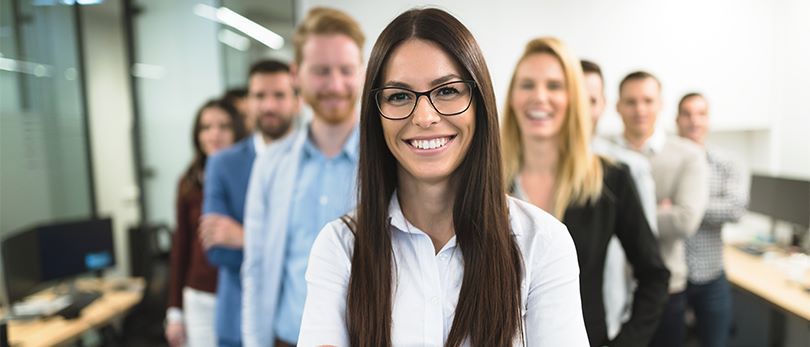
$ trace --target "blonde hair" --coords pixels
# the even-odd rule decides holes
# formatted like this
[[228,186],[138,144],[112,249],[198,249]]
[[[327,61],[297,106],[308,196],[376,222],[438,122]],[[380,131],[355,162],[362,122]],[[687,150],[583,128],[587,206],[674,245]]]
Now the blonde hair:
[[514,70],[507,95],[503,118],[502,135],[505,187],[510,190],[524,163],[524,146],[515,111],[511,105],[517,69],[520,64],[531,55],[545,53],[556,57],[562,66],[569,103],[561,131],[558,168],[556,174],[556,186],[553,195],[553,215],[559,219],[563,218],[566,209],[571,205],[581,206],[597,200],[601,194],[603,173],[599,158],[590,151],[590,140],[592,124],[587,94],[584,88],[583,75],[579,60],[572,55],[562,42],[555,38],[546,37],[532,40],[527,45]]
[[336,9],[324,7],[314,7],[308,13],[296,30],[293,38],[295,63],[300,65],[303,59],[303,47],[310,35],[344,34],[354,41],[362,53],[365,37],[359,24],[350,16],[346,13]]

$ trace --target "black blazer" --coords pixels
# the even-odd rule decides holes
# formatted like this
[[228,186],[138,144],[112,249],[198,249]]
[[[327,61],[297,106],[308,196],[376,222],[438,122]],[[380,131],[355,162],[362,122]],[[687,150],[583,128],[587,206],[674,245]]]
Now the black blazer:
[[[569,231],[576,246],[580,271],[580,286],[585,324],[591,346],[647,346],[656,330],[668,296],[668,282],[670,275],[661,257],[658,244],[645,217],[637,190],[626,165],[609,163],[603,159],[604,184],[599,200],[590,202],[585,206],[573,206],[566,209],[563,220]],[[617,236],[623,247],[637,283],[633,298],[633,303],[630,320],[622,325],[620,332],[613,341],[608,341],[603,298],[603,274],[608,243],[613,235]]]

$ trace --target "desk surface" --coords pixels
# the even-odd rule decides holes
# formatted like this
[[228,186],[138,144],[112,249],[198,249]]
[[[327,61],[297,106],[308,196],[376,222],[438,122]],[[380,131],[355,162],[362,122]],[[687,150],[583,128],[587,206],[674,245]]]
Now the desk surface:
[[[731,283],[762,298],[786,311],[810,321],[810,293],[805,291],[799,284],[789,281],[787,276],[773,264],[768,264],[761,257],[748,254],[730,245],[726,245],[724,251],[725,269],[726,275]],[[805,285],[810,284],[807,274],[805,274]]]
[[94,289],[103,291],[103,296],[93,302],[83,310],[79,319],[67,320],[57,317],[27,321],[9,321],[9,339],[12,347],[56,346],[71,342],[78,338],[86,331],[109,324],[112,320],[122,316],[142,299],[144,283],[142,279],[132,279],[129,284],[131,289],[123,290],[114,290],[111,283],[97,280],[82,280],[77,283],[78,289]]

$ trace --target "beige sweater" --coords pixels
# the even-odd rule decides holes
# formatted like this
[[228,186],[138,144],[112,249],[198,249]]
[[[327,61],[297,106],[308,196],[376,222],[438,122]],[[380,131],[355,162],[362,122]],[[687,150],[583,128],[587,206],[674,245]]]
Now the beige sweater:
[[[708,184],[709,172],[705,151],[690,141],[674,136],[668,136],[662,133],[656,133],[649,139],[640,152],[649,159],[656,190],[656,199],[659,203],[665,199],[671,200],[672,206],[668,209],[658,209],[657,220],[659,232],[659,243],[662,257],[671,273],[669,289],[670,293],[677,293],[685,290],[687,281],[687,269],[684,244],[686,239],[697,232],[708,202],[709,192]],[[618,143],[627,146],[623,139],[618,139]]]

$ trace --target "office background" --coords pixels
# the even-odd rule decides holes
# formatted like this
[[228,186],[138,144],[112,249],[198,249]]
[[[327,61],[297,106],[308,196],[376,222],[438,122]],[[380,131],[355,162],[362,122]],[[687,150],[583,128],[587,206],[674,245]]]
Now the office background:
[[[740,1],[551,0],[531,1],[502,0],[485,3],[455,0],[435,2],[354,0],[350,1],[302,0],[116,0],[96,1],[46,0],[0,0],[0,210],[0,236],[38,222],[102,215],[114,217],[118,260],[116,274],[125,275],[129,269],[126,231],[137,224],[173,224],[176,182],[191,157],[190,128],[197,106],[227,89],[244,83],[248,65],[260,57],[292,58],[291,39],[295,23],[313,6],[334,6],[358,18],[367,36],[366,57],[381,29],[400,12],[414,6],[434,5],[450,11],[471,29],[485,52],[501,106],[516,60],[529,38],[554,35],[569,44],[578,56],[598,62],[604,68],[608,106],[598,130],[603,134],[618,134],[622,125],[614,109],[618,82],[628,72],[642,68],[658,76],[663,84],[664,109],[659,120],[659,127],[673,133],[677,98],[689,91],[702,91],[710,99],[712,131],[708,143],[733,155],[755,172],[810,180],[810,117],[810,2],[804,0]],[[233,28],[211,19],[209,10],[225,6],[283,36],[287,43],[279,50],[270,49]]]
[[[310,7],[322,5],[339,7],[359,19],[367,35],[366,54],[384,25],[404,9],[429,3],[410,1],[267,1],[251,0],[203,1],[111,0],[74,7],[62,1],[2,0],[1,87],[2,104],[2,210],[0,234],[40,220],[88,216],[94,212],[113,216],[118,234],[141,221],[173,225],[175,184],[191,155],[189,130],[195,110],[203,101],[241,83],[251,61],[266,55],[290,60],[293,25]],[[675,3],[632,0],[607,1],[500,1],[489,6],[454,0],[431,4],[451,11],[470,27],[485,52],[501,105],[514,63],[528,39],[549,34],[563,39],[579,56],[599,62],[605,71],[608,107],[598,132],[611,135],[621,131],[621,123],[614,109],[619,78],[634,69],[644,69],[657,75],[663,82],[664,109],[658,126],[672,133],[677,99],[687,91],[702,91],[711,99],[712,133],[708,141],[745,162],[752,171],[806,179],[810,177],[810,161],[805,153],[810,146],[810,112],[808,106],[810,71],[810,24],[803,14],[810,13],[810,3],[801,0],[705,2],[690,0]],[[288,38],[283,49],[273,50],[227,26],[204,17],[200,5],[226,6]],[[125,237],[118,237],[118,252],[126,253]],[[119,271],[128,268],[124,260]]]

